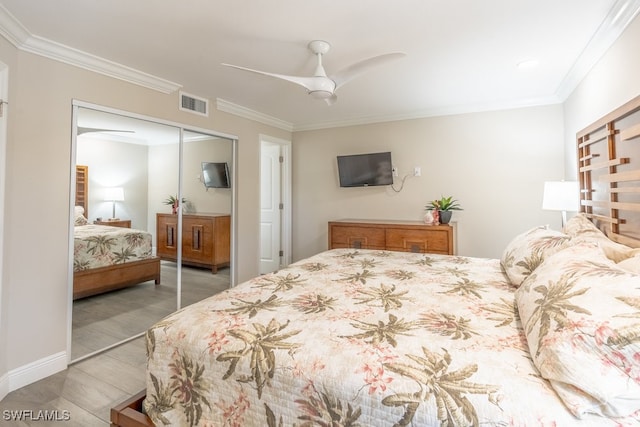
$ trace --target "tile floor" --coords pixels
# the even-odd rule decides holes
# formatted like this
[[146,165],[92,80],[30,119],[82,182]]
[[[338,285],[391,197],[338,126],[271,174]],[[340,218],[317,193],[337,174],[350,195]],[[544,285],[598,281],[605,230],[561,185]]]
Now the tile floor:
[[[0,426],[71,427],[101,427],[110,425],[110,409],[145,388],[146,349],[143,336],[109,350],[71,364],[66,370],[9,393],[0,403]],[[154,319],[149,325],[175,310],[175,275],[175,264],[162,263],[162,285],[145,284],[78,301],[74,305],[73,317],[72,354],[74,359],[143,331],[147,327],[148,319]],[[229,269],[224,269],[213,275],[210,270],[183,268],[183,290],[182,301],[185,306],[228,288],[229,284]],[[57,421],[35,419],[39,416],[57,416]],[[24,419],[17,420],[13,414],[20,414]],[[38,411],[46,411],[44,415]]]
[[[103,353],[73,364],[65,370],[34,383],[9,393],[0,403],[0,426],[20,426],[97,427],[109,426],[110,412],[111,408],[144,388],[145,384],[144,376],[146,360],[144,338],[139,338]],[[47,411],[56,415],[59,421],[49,421],[37,420],[38,411]],[[21,420],[11,419],[11,415],[16,412],[28,418],[31,410],[32,418]]]

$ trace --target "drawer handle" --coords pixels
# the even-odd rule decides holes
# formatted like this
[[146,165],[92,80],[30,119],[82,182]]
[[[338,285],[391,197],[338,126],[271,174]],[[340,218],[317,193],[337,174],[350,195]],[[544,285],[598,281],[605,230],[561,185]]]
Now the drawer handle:
[[356,240],[352,242],[352,248],[359,249],[363,248],[362,247],[362,241],[358,240]]
[[192,242],[192,248],[195,250],[199,250],[201,245],[200,235],[200,231],[197,227],[196,229],[193,229],[192,234],[193,237]]
[[167,246],[170,246],[168,247],[174,246],[174,228],[171,226],[167,226]]

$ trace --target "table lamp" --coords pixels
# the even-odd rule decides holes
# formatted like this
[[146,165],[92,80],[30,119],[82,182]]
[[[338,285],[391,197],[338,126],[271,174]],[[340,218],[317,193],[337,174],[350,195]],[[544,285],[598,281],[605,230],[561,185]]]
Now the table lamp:
[[115,212],[115,205],[116,201],[124,201],[124,191],[122,187],[113,187],[111,188],[105,188],[104,199],[106,201],[111,201],[113,205],[112,208],[113,208],[112,215],[112,219],[116,219]]
[[564,227],[566,220],[566,211],[577,212],[579,207],[579,190],[577,181],[549,181],[544,183],[544,189],[542,209],[549,210],[562,211],[562,227]]

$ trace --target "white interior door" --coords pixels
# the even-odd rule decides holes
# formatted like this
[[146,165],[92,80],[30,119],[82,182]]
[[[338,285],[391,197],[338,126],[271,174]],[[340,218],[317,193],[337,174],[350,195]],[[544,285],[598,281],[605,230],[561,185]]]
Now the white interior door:
[[281,150],[280,145],[262,141],[261,146],[261,166],[260,170],[261,176],[260,182],[261,186],[260,194],[261,200],[260,227],[260,273],[265,274],[280,269],[281,231],[282,220],[281,199]]

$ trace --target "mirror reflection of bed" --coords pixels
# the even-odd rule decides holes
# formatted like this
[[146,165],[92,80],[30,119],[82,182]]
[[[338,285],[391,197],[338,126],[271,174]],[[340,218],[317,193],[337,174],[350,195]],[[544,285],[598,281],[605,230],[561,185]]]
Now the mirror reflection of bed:
[[[190,263],[178,266],[176,259],[158,254],[158,216],[168,214],[177,220],[178,215],[172,215],[172,206],[165,204],[167,197],[178,195],[179,177],[182,172],[182,194],[185,201],[179,208],[186,219],[193,214],[205,212],[222,214],[230,217],[232,203],[230,188],[207,188],[203,183],[202,162],[222,162],[229,167],[233,166],[232,141],[198,132],[183,131],[182,166],[180,162],[180,129],[172,126],[81,107],[77,115],[75,208],[74,213],[74,276],[73,291],[71,360],[76,361],[119,344],[140,334],[171,312],[228,288],[230,284],[229,260],[214,270]],[[203,244],[209,237],[203,234],[195,244]]]

